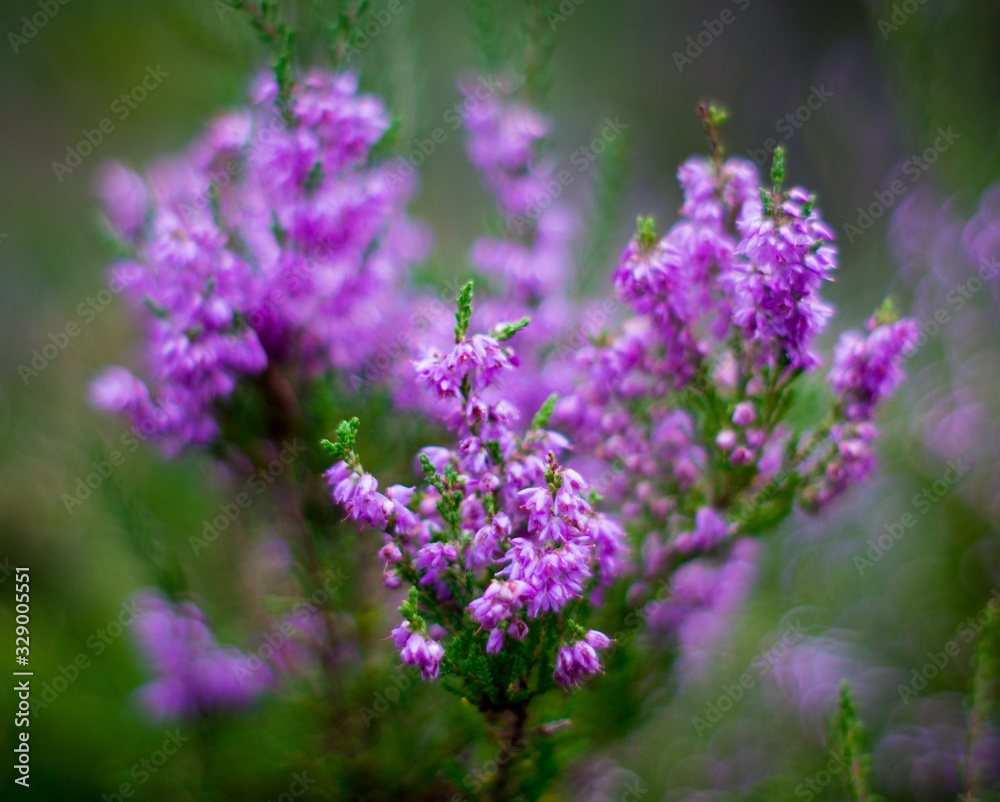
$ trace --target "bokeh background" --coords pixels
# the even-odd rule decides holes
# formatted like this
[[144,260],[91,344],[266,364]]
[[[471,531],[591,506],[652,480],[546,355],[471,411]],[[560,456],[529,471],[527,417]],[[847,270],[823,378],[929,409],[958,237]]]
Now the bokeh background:
[[[160,154],[181,150],[219,109],[242,103],[249,78],[266,57],[243,18],[205,0],[67,0],[29,39],[21,29],[41,7],[35,0],[3,0],[0,11],[0,343],[0,566],[30,565],[32,584],[32,658],[36,691],[84,653],[91,661],[31,723],[32,788],[14,787],[10,759],[0,760],[1,798],[102,800],[164,742],[166,728],[143,720],[131,694],[145,676],[127,629],[113,637],[124,599],[153,580],[129,532],[153,532],[155,543],[190,563],[189,537],[226,497],[225,485],[202,457],[166,461],[151,446],[138,449],[83,505],[68,510],[61,497],[117,444],[123,426],[88,407],[87,384],[102,366],[128,359],[136,334],[118,297],[102,303],[111,252],[103,236],[91,178],[105,158],[141,166]],[[546,111],[556,120],[553,154],[566,162],[612,118],[627,126],[628,155],[612,171],[622,188],[603,248],[580,253],[580,293],[605,294],[616,251],[626,243],[637,214],[653,214],[665,230],[679,204],[675,167],[705,144],[693,109],[702,97],[722,102],[732,114],[724,133],[730,153],[758,152],[770,137],[783,140],[791,180],[816,191],[826,218],[838,233],[842,267],[826,295],[838,308],[837,328],[861,324],[888,292],[908,311],[919,276],[902,271],[889,245],[891,212],[919,193],[968,216],[982,191],[1000,177],[1000,5],[991,2],[801,3],[760,0],[689,2],[577,0],[563,3]],[[764,540],[764,562],[751,603],[734,623],[732,639],[699,662],[697,671],[648,696],[638,726],[616,727],[616,705],[606,704],[607,736],[575,764],[561,793],[568,799],[802,799],[802,782],[821,775],[831,758],[827,723],[840,678],[851,678],[873,743],[879,785],[893,800],[949,800],[969,674],[969,645],[907,705],[896,688],[954,637],[962,620],[983,608],[1000,579],[1000,548],[991,498],[995,465],[967,460],[971,469],[879,560],[862,572],[853,558],[913,506],[912,495],[945,476],[946,461],[925,443],[924,401],[950,352],[937,339],[910,360],[915,379],[885,411],[881,472],[820,519],[795,518]],[[295,772],[320,770],[306,741],[311,710],[266,705],[199,735],[137,789],[136,798],[266,800],[288,792]],[[402,121],[400,148],[427,135],[457,101],[456,78],[474,65],[469,24],[455,0],[401,0],[402,10],[360,53],[364,84],[383,94]],[[454,132],[423,164],[414,214],[434,227],[436,248],[426,281],[464,274],[463,256],[483,224],[490,206]],[[415,691],[377,749],[417,799],[422,775],[412,767],[414,749],[433,772],[432,748],[447,750],[450,739],[436,732],[415,743],[405,737],[436,706],[459,706],[455,698]],[[241,588],[221,548],[198,558],[198,588],[224,642],[243,643],[252,627],[238,615]],[[844,227],[901,173],[906,160],[932,145],[941,127],[959,136],[871,228],[850,242]],[[781,661],[705,732],[692,724],[760,657]],[[51,165],[108,115],[116,126],[73,171],[58,175]],[[13,581],[0,575],[0,664],[13,661]],[[73,321],[80,332],[32,377],[18,370]],[[140,82],[149,67],[166,75],[122,120],[111,105]],[[0,754],[11,755],[15,698],[8,678],[0,695]],[[567,191],[584,211],[607,172],[595,169]],[[412,454],[420,424],[396,420],[387,439]],[[725,10],[733,18],[701,53],[688,44]],[[794,128],[781,121],[811,99],[815,108]],[[809,799],[844,799],[836,779]],[[359,788],[340,798],[407,798]],[[454,739],[460,742],[470,717],[454,710]],[[996,443],[1000,430],[986,423],[973,439]],[[322,15],[324,2],[301,3],[297,14]],[[391,471],[406,463],[389,452],[378,456]],[[769,651],[791,630],[789,653]],[[326,798],[319,784],[305,798]]]

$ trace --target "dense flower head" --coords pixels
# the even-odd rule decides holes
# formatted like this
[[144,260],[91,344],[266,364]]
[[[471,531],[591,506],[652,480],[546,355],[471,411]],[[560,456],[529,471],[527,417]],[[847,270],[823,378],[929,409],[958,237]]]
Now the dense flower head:
[[837,252],[833,244],[834,234],[812,205],[812,198],[804,188],[796,187],[789,191],[786,198],[775,208],[766,208],[760,199],[751,199],[745,204],[739,220],[739,227],[743,237],[736,251],[746,259],[734,262],[731,277],[734,295],[733,322],[760,346],[762,359],[785,360],[794,368],[812,369],[820,360],[810,351],[813,338],[824,330],[834,310],[819,297],[822,282],[832,280],[831,272],[837,267]]
[[274,675],[267,666],[252,665],[248,656],[236,649],[219,646],[211,632],[205,615],[192,603],[173,604],[158,593],[147,593],[138,598],[137,605],[142,611],[135,620],[134,631],[142,652],[156,678],[139,690],[139,697],[143,706],[156,718],[165,719],[188,718],[213,712],[238,709],[254,703],[274,682]]
[[407,267],[426,253],[427,236],[406,217],[404,208],[413,186],[388,164],[370,165],[372,147],[390,126],[387,112],[379,99],[358,93],[356,76],[315,71],[305,75],[292,91],[287,121],[272,102],[277,92],[271,77],[258,81],[256,105],[222,115],[184,155],[155,163],[144,178],[120,165],[108,165],[97,177],[108,220],[131,256],[112,268],[112,281],[121,287],[145,330],[144,357],[151,384],[131,379],[124,369],[114,369],[98,380],[91,398],[103,408],[126,413],[171,453],[188,444],[204,445],[219,435],[218,404],[229,398],[241,382],[290,366],[306,375],[359,369],[389,338],[392,327],[386,325],[402,306]]
[[874,408],[881,400],[891,395],[905,377],[902,363],[912,352],[920,331],[915,320],[907,319],[898,322],[879,325],[873,320],[869,323],[870,333],[866,336],[858,332],[849,331],[842,334],[834,352],[833,365],[828,377],[833,391],[841,397],[848,418],[854,421],[871,419]]
[[[333,449],[343,457],[328,472],[335,500],[362,525],[376,525],[385,532],[386,583],[394,588],[403,578],[415,588],[403,610],[406,621],[393,631],[403,661],[421,666],[425,679],[435,678],[449,642],[427,641],[423,635],[428,621],[481,634],[480,648],[488,655],[499,654],[559,623],[564,615],[581,613],[583,602],[597,603],[596,586],[622,575],[628,567],[624,530],[609,514],[594,512],[590,485],[578,471],[560,466],[557,455],[568,450],[569,441],[536,421],[522,434],[517,409],[503,397],[503,377],[519,364],[511,348],[492,335],[467,334],[471,306],[464,313],[461,299],[455,345],[449,353],[433,350],[414,365],[421,384],[439,399],[441,415],[456,435],[455,448],[429,447],[420,454],[427,488],[399,495],[387,506],[376,490],[377,484],[360,466],[349,442]],[[580,671],[567,669],[562,674],[580,679]],[[498,326],[504,340],[515,332]]]
[[[748,535],[788,514],[795,503],[811,511],[823,507],[869,476],[875,465],[875,427],[869,422],[876,408],[903,380],[903,364],[918,334],[913,320],[892,322],[880,312],[866,336],[847,333],[835,353],[830,379],[834,395],[827,418],[813,428],[792,428],[785,419],[795,384],[823,362],[813,346],[834,313],[820,293],[838,269],[834,233],[818,212],[813,195],[801,187],[783,189],[784,155],[777,151],[769,184],[763,184],[753,164],[741,159],[722,159],[711,110],[704,118],[713,150],[710,158],[689,158],[677,172],[684,197],[679,220],[660,236],[649,218],[639,218],[637,232],[624,249],[611,279],[623,314],[616,327],[599,332],[577,351],[575,390],[556,405],[554,421],[568,429],[576,444],[575,463],[602,477],[601,492],[620,508],[622,520],[642,535],[644,576],[633,584],[628,596],[637,604],[645,598],[654,630],[678,632],[686,653],[711,637],[695,637],[696,630],[722,632],[753,577]],[[668,581],[675,596],[668,602],[650,600],[654,586]],[[738,579],[729,595],[715,579],[720,572]],[[721,592],[725,604],[708,597]]]

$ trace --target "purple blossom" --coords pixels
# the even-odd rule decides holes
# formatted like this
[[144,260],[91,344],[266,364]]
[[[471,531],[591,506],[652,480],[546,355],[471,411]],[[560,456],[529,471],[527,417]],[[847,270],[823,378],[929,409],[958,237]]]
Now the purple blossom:
[[422,547],[416,554],[415,565],[423,574],[420,580],[420,584],[440,583],[451,563],[458,562],[458,551],[453,545],[439,542],[432,542]]
[[396,646],[400,651],[400,657],[403,663],[419,667],[423,679],[429,681],[436,679],[439,674],[441,660],[444,655],[444,648],[441,644],[418,633],[409,631],[409,624],[402,624],[392,631]]
[[757,415],[752,402],[740,402],[735,408],[732,417],[732,421],[735,425],[743,427],[750,425],[755,422]]
[[234,710],[251,705],[274,683],[273,674],[267,666],[252,666],[249,657],[238,650],[219,646],[209,628],[205,616],[195,605],[188,603],[174,605],[159,594],[149,593],[142,596],[138,605],[143,610],[135,620],[134,631],[140,647],[155,678],[138,692],[143,706],[158,719],[186,718],[221,710]]
[[512,547],[500,561],[509,563],[498,575],[514,580],[523,580],[531,586],[533,592],[528,608],[529,616],[534,617],[547,610],[558,612],[573,598],[582,595],[584,582],[591,574],[589,567],[590,547],[573,541],[565,543],[559,548],[551,550],[541,548],[525,538],[514,538]]
[[819,298],[819,290],[823,282],[831,280],[831,273],[837,266],[836,249],[832,244],[835,235],[814,209],[805,210],[811,202],[809,194],[802,188],[794,188],[787,193],[787,198],[776,212],[766,212],[762,203],[756,199],[748,201],[744,207],[739,223],[743,238],[735,252],[746,259],[734,261],[730,277],[734,293],[733,322],[760,346],[762,359],[773,360],[785,357],[793,368],[812,369],[819,361],[810,349],[813,338],[825,328],[833,310]]
[[696,513],[694,531],[681,533],[675,541],[675,547],[681,552],[704,552],[713,550],[726,538],[730,530],[730,526],[724,517],[715,509],[708,507],[702,507]]
[[[487,654],[501,654],[507,638],[522,640],[529,631],[528,621],[549,612],[561,612],[585,594],[587,581],[599,566],[604,585],[626,571],[625,531],[611,516],[595,513],[587,498],[591,488],[580,471],[559,466],[554,449],[566,450],[567,439],[544,428],[520,434],[513,427],[518,411],[502,397],[486,402],[484,394],[498,392],[497,375],[518,365],[511,349],[484,335],[463,336],[450,353],[433,352],[414,366],[425,387],[441,398],[441,415],[455,431],[457,449],[424,448],[425,469],[434,472],[434,481],[420,494],[408,488],[390,489],[391,500],[378,494],[375,480],[362,472],[354,456],[333,466],[327,473],[335,498],[356,521],[381,524],[387,539],[380,554],[391,565],[411,554],[418,589],[429,585],[434,601],[429,605],[464,606],[476,627],[490,631],[484,648]],[[398,649],[414,644],[406,659],[424,660],[413,634],[422,632],[424,610],[410,609],[405,627],[393,630]],[[447,582],[449,572],[462,566],[467,573]],[[386,574],[393,587],[399,585],[399,573]]]
[[149,384],[125,379],[120,368],[100,379],[91,397],[105,409],[126,414],[171,455],[187,445],[208,445],[220,435],[219,416],[236,388],[258,374],[278,382],[284,371],[309,377],[330,371],[360,370],[385,344],[406,295],[405,273],[427,250],[427,235],[406,218],[404,208],[413,183],[393,180],[388,165],[368,165],[371,147],[388,128],[388,115],[379,99],[357,93],[357,77],[316,72],[308,73],[293,89],[290,105],[295,121],[290,127],[277,112],[267,78],[258,86],[259,105],[222,115],[184,155],[156,163],[143,178],[115,164],[102,169],[97,185],[111,225],[135,253],[133,261],[116,265],[111,272],[144,328],[143,355]]
[[363,524],[383,531],[390,516],[394,510],[394,503],[384,495],[377,491],[378,483],[377,479],[369,474],[360,474],[356,472],[342,460],[333,466],[325,474],[329,484],[333,486],[332,496],[334,500],[343,506],[349,515]]
[[504,621],[510,620],[514,615],[533,594],[532,587],[525,582],[516,580],[506,581],[493,580],[481,597],[473,600],[468,606],[473,618],[485,629],[494,630]]
[[858,332],[848,331],[843,333],[834,352],[833,366],[828,377],[832,388],[841,398],[848,419],[855,421],[871,420],[876,404],[891,395],[904,378],[903,363],[914,347],[919,331],[916,320],[906,319],[898,322],[879,325],[870,324],[870,332],[866,337]]
[[558,652],[555,669],[553,675],[555,682],[565,687],[577,686],[588,676],[601,672],[602,667],[596,650],[608,648],[612,642],[602,632],[591,630],[586,633],[584,638],[570,645],[563,646]]

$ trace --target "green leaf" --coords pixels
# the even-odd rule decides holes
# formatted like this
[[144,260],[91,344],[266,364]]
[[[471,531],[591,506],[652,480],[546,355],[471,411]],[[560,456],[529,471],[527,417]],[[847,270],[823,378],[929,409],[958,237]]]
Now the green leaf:
[[535,415],[531,424],[530,431],[536,431],[546,428],[558,398],[558,394],[552,393],[546,400]]
[[520,320],[512,323],[505,324],[497,328],[494,333],[494,338],[501,342],[511,339],[515,334],[528,326],[532,320],[528,317],[525,317]]
[[336,429],[335,442],[324,439],[319,443],[336,461],[353,459],[357,436],[360,426],[359,418],[355,417],[349,420],[344,420],[339,423]]
[[875,802],[881,798],[871,792],[871,758],[867,750],[867,744],[864,728],[856,715],[849,684],[846,680],[841,683],[838,717],[838,727],[844,760],[848,768],[844,780],[850,798],[856,802]]
[[785,152],[783,146],[779,146],[775,148],[773,155],[773,161],[770,176],[774,189],[775,196],[780,192],[785,176]]
[[454,330],[456,343],[461,343],[467,335],[471,318],[474,281],[469,280],[462,288],[457,300],[456,325]]
[[637,242],[642,250],[647,253],[651,251],[657,242],[657,238],[654,219],[651,217],[640,217],[637,220]]

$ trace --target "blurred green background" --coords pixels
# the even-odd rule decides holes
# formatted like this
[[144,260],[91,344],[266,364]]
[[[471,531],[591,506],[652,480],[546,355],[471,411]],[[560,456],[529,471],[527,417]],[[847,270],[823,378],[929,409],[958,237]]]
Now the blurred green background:
[[[82,652],[91,662],[31,723],[32,790],[14,786],[10,759],[0,761],[0,798],[99,800],[129,778],[131,767],[161,747],[167,728],[143,721],[130,695],[145,679],[128,633],[97,645],[130,593],[153,582],[122,531],[123,505],[189,562],[187,539],[227,496],[226,484],[202,457],[166,461],[151,447],[140,448],[86,503],[69,511],[61,499],[117,442],[123,426],[88,407],[86,385],[103,365],[127,360],[137,337],[119,298],[100,304],[110,252],[102,237],[91,177],[103,160],[114,158],[136,166],[181,149],[221,109],[242,103],[248,80],[266,57],[243,18],[208,2],[97,0],[4,0],[0,9],[0,102],[5,112],[0,147],[0,566],[31,566],[33,683],[52,683]],[[611,118],[627,124],[631,151],[612,254],[626,242],[637,214],[652,213],[666,229],[680,201],[674,175],[680,160],[705,148],[694,110],[700,98],[718,99],[732,112],[725,136],[731,154],[745,153],[785,134],[790,179],[812,189],[840,240],[841,268],[827,295],[840,310],[826,346],[843,326],[860,324],[890,290],[908,308],[910,288],[899,279],[885,242],[886,218],[851,244],[842,233],[907,158],[929,146],[942,126],[961,135],[920,182],[968,208],[1000,172],[1000,5],[988,2],[923,2],[892,31],[892,3],[578,1],[558,20],[548,111],[555,119],[555,158],[568,161]],[[765,567],[733,640],[682,698],[655,694],[644,725],[575,765],[565,798],[620,799],[631,782],[644,799],[681,798],[720,786],[760,760],[779,776],[743,787],[746,798],[794,798],[793,789],[829,761],[822,730],[803,710],[783,709],[760,683],[702,740],[690,724],[792,619],[801,619],[814,636],[834,629],[869,673],[905,674],[953,636],[957,621],[981,608],[996,580],[997,552],[992,522],[962,493],[949,494],[877,565],[860,577],[851,558],[906,508],[910,495],[945,471],[915,437],[909,414],[919,400],[904,391],[887,412],[881,474],[820,521],[792,523],[765,540]],[[294,773],[314,768],[315,749],[290,750],[314,711],[266,702],[261,710],[197,733],[135,795],[142,799],[275,799],[290,789]],[[403,121],[403,147],[436,127],[458,98],[455,79],[474,64],[468,21],[455,0],[402,0],[403,11],[360,53],[364,84],[383,94]],[[455,134],[424,162],[414,214],[434,227],[436,275],[462,275],[464,253],[482,228],[490,206]],[[241,590],[221,547],[198,559],[199,588],[224,642],[243,643],[253,626],[233,616]],[[73,171],[57,176],[52,164],[109,115],[116,126]],[[0,665],[12,664],[13,581],[0,575]],[[81,329],[35,377],[18,370],[71,321]],[[123,120],[111,106],[153,67],[167,75]],[[429,720],[428,710],[459,704],[451,697],[418,692],[406,698],[408,727]],[[396,755],[388,771],[405,772],[414,745],[402,728],[385,728],[383,753]],[[862,711],[876,740],[888,718],[893,697],[861,694]],[[15,698],[6,679],[0,697],[0,752],[11,755]],[[604,294],[611,263],[583,260],[582,291]],[[676,58],[725,9],[733,16],[707,48]],[[799,128],[778,127],[819,89],[829,95]],[[969,674],[963,663],[939,677],[931,690],[964,692]],[[471,717],[455,709],[453,737],[426,735],[438,747],[461,742]],[[44,7],[57,9],[29,39],[23,21]],[[412,454],[413,424],[398,422],[399,447]],[[931,347],[913,362],[914,372],[940,356]],[[580,181],[570,192],[586,208],[590,188]],[[323,15],[327,7],[302,2],[298,14]],[[322,786],[313,786],[306,798],[325,798]]]

